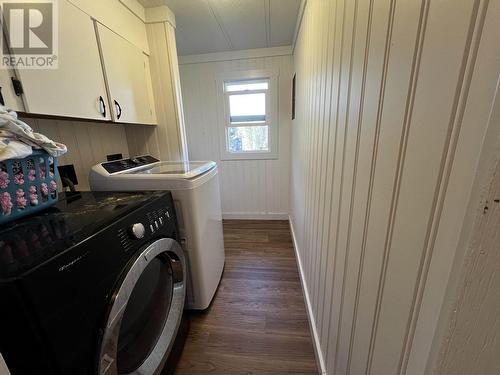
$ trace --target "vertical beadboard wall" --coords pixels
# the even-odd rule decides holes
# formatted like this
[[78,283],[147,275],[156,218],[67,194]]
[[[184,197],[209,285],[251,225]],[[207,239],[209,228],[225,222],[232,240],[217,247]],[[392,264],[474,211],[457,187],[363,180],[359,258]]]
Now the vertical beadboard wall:
[[181,93],[179,72],[176,47],[175,30],[173,25],[166,21],[162,22],[146,23],[146,29],[151,53],[149,57],[153,91],[158,125],[154,126],[134,125],[136,126],[125,126],[130,154],[135,155],[150,154],[162,160],[177,161],[188,159]]
[[91,167],[96,164],[105,161],[107,155],[119,153],[123,154],[123,157],[129,157],[129,152],[124,125],[63,120],[54,120],[31,118],[23,118],[22,120],[29,124],[35,131],[39,132],[56,141],[66,144],[69,151],[59,159],[59,165],[74,164],[79,183],[76,188],[82,191],[89,190],[88,175]]
[[300,23],[294,55],[297,84],[297,118],[292,124],[291,169],[291,223],[320,364],[325,374],[425,375],[429,356],[454,257],[463,235],[469,228],[463,226],[499,72],[499,29],[497,0],[415,1],[378,0],[307,0]]
[[[289,151],[291,115],[291,74],[292,60],[290,55],[269,57],[247,58],[199,63],[181,63],[180,70],[189,154],[191,160],[215,160],[220,168],[222,207],[224,218],[249,218],[284,219],[288,217],[289,185]],[[219,138],[222,125],[218,123],[216,84],[217,75],[225,71],[270,69],[279,70],[279,157],[275,160],[220,160]]]

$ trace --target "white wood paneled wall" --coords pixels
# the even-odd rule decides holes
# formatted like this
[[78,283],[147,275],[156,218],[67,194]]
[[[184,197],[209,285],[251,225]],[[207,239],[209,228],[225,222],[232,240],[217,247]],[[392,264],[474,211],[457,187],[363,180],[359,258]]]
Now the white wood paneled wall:
[[[288,217],[289,185],[289,151],[291,115],[291,55],[237,59],[226,61],[180,64],[180,71],[189,155],[191,160],[214,160],[220,166],[222,209],[224,218],[254,218],[283,219]],[[256,70],[258,69],[271,69],[279,71],[279,157],[275,160],[231,160],[221,161],[219,145],[220,129],[223,125],[218,123],[218,110],[216,100],[216,78],[219,73],[241,70]]]
[[453,260],[458,247],[499,73],[499,47],[498,0],[410,1],[380,0],[307,0],[293,56],[297,78],[297,118],[292,124],[291,169],[291,222],[319,361],[324,373],[362,375],[425,374]]
[[46,119],[28,118],[21,119],[29,124],[34,130],[43,134],[51,139],[65,144],[68,148],[68,153],[59,158],[58,163],[60,165],[74,164],[75,169],[79,183],[76,188],[82,191],[89,190],[88,175],[91,167],[98,163],[106,161],[106,155],[119,153],[123,154],[123,157],[128,157],[129,153],[124,125],[118,124],[113,124]]
[[171,23],[166,21],[150,23],[146,25],[147,34],[151,51],[149,60],[158,126],[127,126],[126,130],[130,154],[134,156],[145,154],[150,154],[162,160],[177,161],[186,160],[188,156],[181,92],[179,72],[176,49],[175,30]]

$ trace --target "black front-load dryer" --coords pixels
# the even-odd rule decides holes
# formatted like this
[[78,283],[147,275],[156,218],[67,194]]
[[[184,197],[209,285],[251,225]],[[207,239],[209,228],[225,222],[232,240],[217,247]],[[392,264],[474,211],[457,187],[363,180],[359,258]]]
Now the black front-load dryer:
[[0,350],[12,374],[154,374],[160,372],[166,360],[177,332],[184,305],[186,268],[182,250],[176,240],[178,235],[174,207],[170,193],[95,193],[86,192],[64,195],[55,207],[41,213],[0,228]]

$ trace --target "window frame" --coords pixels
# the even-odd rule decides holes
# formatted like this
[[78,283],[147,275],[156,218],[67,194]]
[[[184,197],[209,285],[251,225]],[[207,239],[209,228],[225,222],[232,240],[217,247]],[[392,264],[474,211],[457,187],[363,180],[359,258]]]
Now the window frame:
[[[237,71],[221,74],[217,78],[216,82],[217,92],[217,103],[219,122],[219,144],[221,160],[245,160],[278,159],[278,138],[279,134],[278,111],[278,98],[279,72],[275,70],[257,70]],[[266,120],[261,122],[247,122],[231,123],[229,103],[229,96],[234,95],[254,94],[252,93],[266,93]],[[228,128],[240,126],[246,127],[255,126],[268,126],[268,151],[247,151],[229,152]],[[268,89],[232,91],[226,91],[225,86],[227,82],[250,81],[259,80],[269,80]]]

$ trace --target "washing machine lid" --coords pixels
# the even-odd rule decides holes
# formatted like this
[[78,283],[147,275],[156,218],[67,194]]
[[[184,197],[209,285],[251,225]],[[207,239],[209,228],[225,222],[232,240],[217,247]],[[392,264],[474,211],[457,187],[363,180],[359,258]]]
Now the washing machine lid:
[[103,163],[101,164],[107,175],[129,175],[142,176],[146,178],[153,175],[160,175],[165,179],[193,179],[211,170],[216,167],[216,163],[212,161],[192,161],[182,162],[160,161],[148,155],[144,156],[140,156],[128,159],[124,159],[116,161]]
[[162,175],[166,178],[179,179],[189,179],[194,178],[210,170],[215,167],[216,163],[209,161],[200,161],[178,162],[167,162],[159,162],[152,165],[131,171],[128,173],[142,175]]

